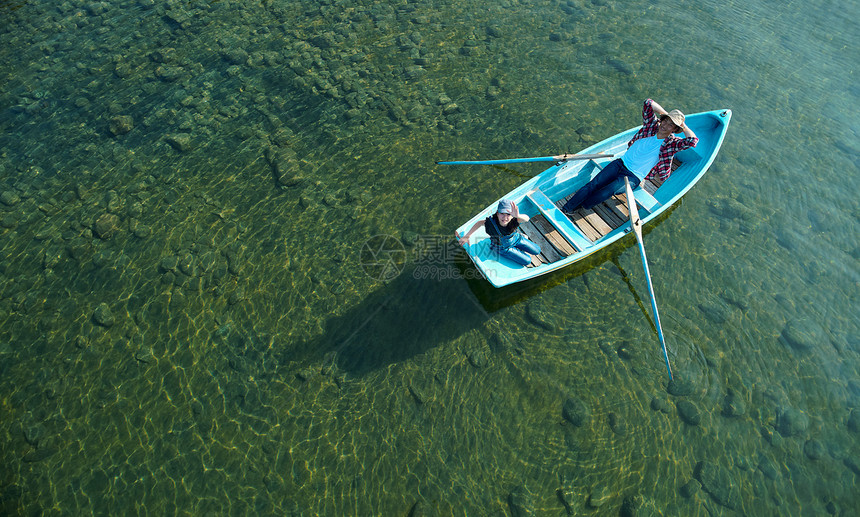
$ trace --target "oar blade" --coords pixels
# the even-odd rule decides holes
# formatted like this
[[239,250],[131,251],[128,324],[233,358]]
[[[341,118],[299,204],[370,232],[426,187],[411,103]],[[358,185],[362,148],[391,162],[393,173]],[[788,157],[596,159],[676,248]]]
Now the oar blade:
[[453,161],[437,161],[436,164],[441,165],[486,165],[505,164],[520,163],[543,162],[558,162],[606,158],[610,158],[614,156],[610,154],[596,153],[598,154],[567,155],[563,155],[521,158],[505,159],[483,160]]

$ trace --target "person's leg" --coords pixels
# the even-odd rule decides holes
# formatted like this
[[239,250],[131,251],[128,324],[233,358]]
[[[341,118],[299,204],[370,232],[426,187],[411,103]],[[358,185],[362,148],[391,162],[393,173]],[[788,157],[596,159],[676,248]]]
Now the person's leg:
[[536,255],[541,253],[541,249],[539,245],[530,240],[526,237],[521,237],[520,241],[516,245],[515,247],[520,250],[532,255]]
[[504,250],[499,250],[499,256],[510,260],[522,266],[525,266],[531,263],[532,259],[532,256],[528,254],[514,246]]
[[590,209],[608,199],[619,191],[619,189],[624,190],[625,187],[624,180],[625,175],[619,175],[616,179],[601,188],[595,190],[583,201],[581,205],[583,208]]
[[638,184],[640,180],[630,173],[622,172],[616,179],[599,189],[594,190],[591,195],[582,202],[582,208],[590,209],[608,199],[614,195],[625,191],[626,187],[624,181],[625,177],[628,177],[633,188]]
[[584,204],[585,200],[591,198],[593,193],[611,183],[618,177],[623,177],[620,173],[622,169],[622,161],[618,159],[611,162],[590,181],[579,190],[562,208],[563,212],[570,213],[578,209]]

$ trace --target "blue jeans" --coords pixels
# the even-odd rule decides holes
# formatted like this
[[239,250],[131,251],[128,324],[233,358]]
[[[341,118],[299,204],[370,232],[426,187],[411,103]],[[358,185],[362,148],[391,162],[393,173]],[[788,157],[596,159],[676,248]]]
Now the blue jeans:
[[517,243],[505,249],[495,248],[501,258],[506,258],[522,266],[530,264],[532,260],[532,255],[540,254],[541,251],[540,246],[518,233]]
[[612,196],[625,190],[624,178],[629,177],[632,188],[639,184],[640,180],[625,167],[621,159],[616,159],[610,163],[590,181],[579,190],[562,208],[563,212],[570,213],[582,207],[589,209]]

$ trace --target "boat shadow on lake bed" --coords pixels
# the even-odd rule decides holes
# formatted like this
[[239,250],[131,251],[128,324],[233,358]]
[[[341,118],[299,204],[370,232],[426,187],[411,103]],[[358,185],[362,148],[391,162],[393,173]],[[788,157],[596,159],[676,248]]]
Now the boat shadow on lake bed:
[[334,365],[349,375],[360,376],[398,362],[410,359],[482,325],[490,317],[476,301],[462,279],[422,277],[423,266],[409,263],[398,276],[375,291],[344,315],[329,319],[322,335],[309,343],[304,349],[309,351],[311,362],[322,361],[325,366]]

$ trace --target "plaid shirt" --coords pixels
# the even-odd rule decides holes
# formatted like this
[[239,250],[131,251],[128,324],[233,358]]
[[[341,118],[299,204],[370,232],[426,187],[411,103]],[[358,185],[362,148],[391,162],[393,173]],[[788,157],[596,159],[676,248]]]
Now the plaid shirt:
[[[695,147],[698,142],[698,138],[694,137],[690,137],[680,138],[670,134],[665,140],[660,149],[658,161],[648,174],[645,179],[652,179],[658,175],[661,181],[665,181],[670,176],[672,171],[671,167],[673,156],[678,152],[688,148]],[[643,119],[643,126],[634,136],[628,144],[628,148],[636,141],[640,139],[650,137],[656,134],[658,130],[659,118],[655,115],[651,105],[653,100],[649,98],[645,100],[642,113]]]

